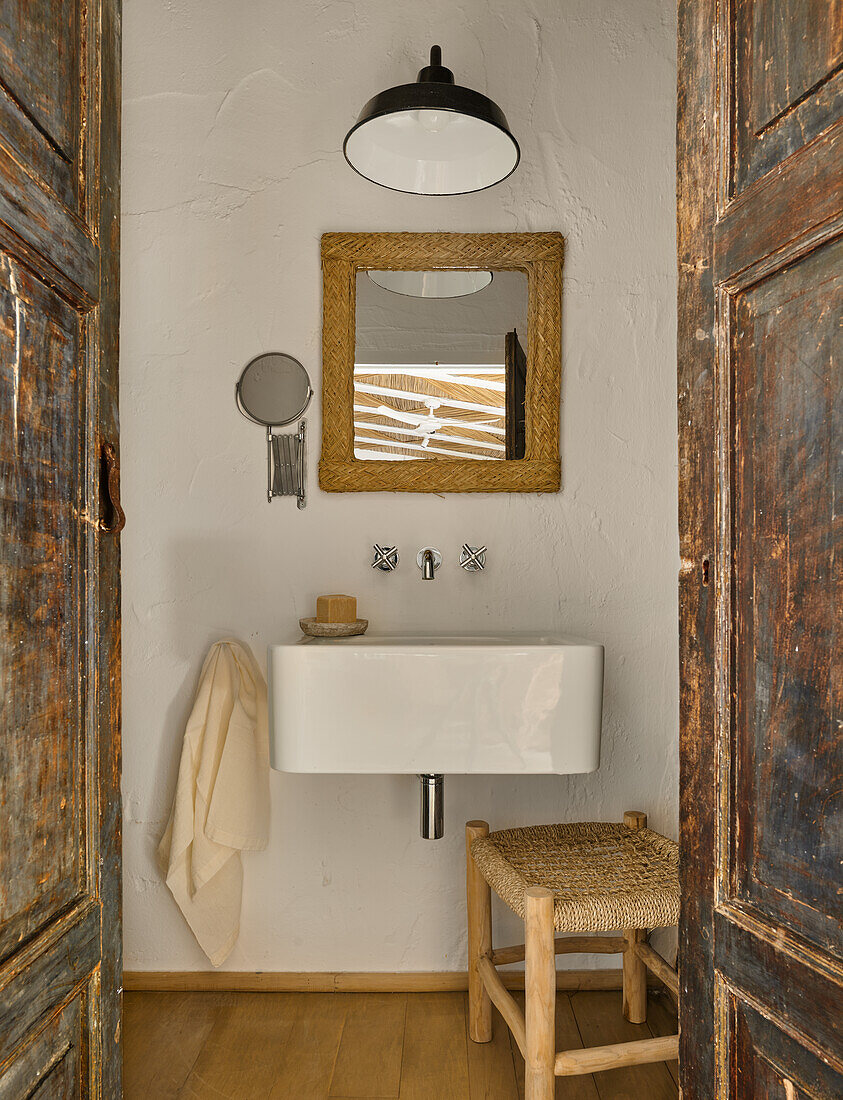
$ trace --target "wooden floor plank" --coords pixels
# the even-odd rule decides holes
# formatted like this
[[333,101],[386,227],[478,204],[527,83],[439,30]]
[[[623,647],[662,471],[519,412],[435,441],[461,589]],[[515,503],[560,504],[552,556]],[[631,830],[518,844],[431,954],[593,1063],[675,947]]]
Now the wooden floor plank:
[[279,1076],[286,1046],[299,1010],[300,995],[290,994],[242,993],[230,995],[228,1005],[220,1010],[180,1095],[187,1100],[265,1100]]
[[[578,992],[571,995],[571,1003],[583,1046],[595,1046],[631,1041],[642,1038],[651,1038],[651,1031],[647,1024],[633,1025],[622,1016],[622,996],[620,992],[604,993]],[[653,1063],[600,1072],[593,1077],[601,1100],[676,1100],[677,1092],[676,1086],[664,1063]]]
[[[523,1099],[523,1060],[496,1009],[491,1044],[473,1044],[467,1037],[466,994],[459,992],[420,994],[138,992],[125,994],[123,1032],[125,1100],[246,1100],[269,1097],[280,1100],[356,1100],[488,1100]],[[556,1050],[632,1039],[676,1032],[676,1017],[668,997],[650,997],[648,1023],[637,1027],[622,1020],[620,993],[590,991],[557,997]],[[556,1096],[561,1100],[676,1100],[675,1063],[650,1066],[631,1067],[590,1076],[557,1079]],[[514,996],[523,1005],[523,991]]]
[[[514,1038],[509,1032],[509,1038],[516,1080],[517,1094],[520,1100],[524,1100],[525,1092],[524,1080],[525,1072],[525,1066],[523,1057]],[[514,991],[513,996],[522,1011],[525,1011],[525,997],[523,991]],[[561,996],[557,993],[557,1007]]]
[[213,1026],[219,1011],[230,999],[228,994],[124,993],[122,1036],[124,1091],[125,1100],[145,1100],[153,1096],[162,1100],[174,1100],[179,1094]]
[[[648,1017],[647,1022],[651,1032],[654,1037],[676,1034],[678,1030],[678,1021],[675,1004],[666,992],[661,994],[651,995],[648,999]],[[674,1081],[678,1085],[678,1061],[674,1060],[665,1063]]]
[[407,994],[361,994],[354,997],[350,1004],[330,1086],[330,1096],[343,1099],[369,1097],[395,1098],[399,1096],[407,998]]
[[[568,995],[557,999],[556,1028],[556,1051],[579,1048],[583,1044],[572,1006],[572,997]],[[583,1075],[573,1078],[556,1078],[556,1097],[566,1100],[598,1100],[599,1095],[594,1076]],[[612,994],[600,993],[599,997],[611,1004]]]
[[408,997],[400,1094],[400,1100],[468,1100],[469,1093],[464,1000],[461,994],[445,993],[412,994]]
[[327,1100],[348,1010],[354,995],[339,993],[310,993],[293,995],[301,1003],[272,1090],[264,1094],[274,1100]]
[[475,1044],[468,1036],[468,994],[463,994],[466,1018],[466,1038],[470,1100],[516,1100],[519,1096],[508,1028],[496,1008],[492,1008],[493,1023],[491,1043]]
[[[570,995],[557,993],[555,1037],[556,1051],[582,1047],[579,1033],[572,1009]],[[592,1075],[577,1077],[557,1078],[555,1084],[555,1095],[558,1100],[600,1100]],[[519,1098],[524,1099],[524,1060],[514,1039],[510,1038],[517,1080]],[[524,994],[520,992],[514,995],[520,1006],[524,1007]]]

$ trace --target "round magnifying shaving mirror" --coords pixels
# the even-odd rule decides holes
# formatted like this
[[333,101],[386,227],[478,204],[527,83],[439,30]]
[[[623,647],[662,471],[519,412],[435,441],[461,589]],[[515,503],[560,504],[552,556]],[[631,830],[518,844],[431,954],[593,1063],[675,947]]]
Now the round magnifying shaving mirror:
[[236,396],[238,407],[245,416],[254,422],[267,427],[279,427],[296,421],[307,409],[313,392],[308,374],[300,362],[291,356],[283,353],[264,353],[251,360],[243,370],[236,386]]

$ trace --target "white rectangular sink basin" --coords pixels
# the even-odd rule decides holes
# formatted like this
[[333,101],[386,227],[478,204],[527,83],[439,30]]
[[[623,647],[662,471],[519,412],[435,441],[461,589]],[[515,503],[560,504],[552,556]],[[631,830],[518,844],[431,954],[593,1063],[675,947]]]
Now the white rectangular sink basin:
[[345,639],[304,638],[300,642],[268,646],[271,766],[282,771],[301,773],[472,773],[487,774],[584,773],[598,768],[602,714],[603,646],[589,642],[549,635],[494,635],[471,637],[367,635]]

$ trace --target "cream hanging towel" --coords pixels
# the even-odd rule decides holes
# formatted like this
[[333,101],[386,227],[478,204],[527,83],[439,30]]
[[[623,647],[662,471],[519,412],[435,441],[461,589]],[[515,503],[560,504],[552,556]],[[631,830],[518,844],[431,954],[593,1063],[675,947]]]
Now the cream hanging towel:
[[242,887],[241,850],[264,850],[268,841],[269,811],[269,777],[266,683],[248,646],[231,638],[213,645],[203,665],[196,697],[185,732],[174,805],[158,853],[166,882],[197,940],[213,965],[218,967],[230,953],[239,933]]

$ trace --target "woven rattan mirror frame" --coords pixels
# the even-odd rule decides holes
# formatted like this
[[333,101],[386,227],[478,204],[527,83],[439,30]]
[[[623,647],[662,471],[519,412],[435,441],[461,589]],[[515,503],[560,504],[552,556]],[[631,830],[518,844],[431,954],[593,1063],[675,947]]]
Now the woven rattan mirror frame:
[[[560,232],[481,234],[449,233],[329,233],[322,236],[323,310],[322,449],[319,471],[319,487],[328,492],[400,491],[413,492],[557,492],[560,486],[559,431],[561,375],[561,278],[564,242]],[[354,369],[356,277],[358,270],[399,270],[470,269],[522,271],[528,283],[526,450],[524,459],[481,462],[468,459],[428,459],[401,461],[355,459],[353,445],[353,373]]]

